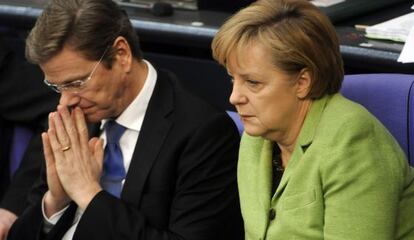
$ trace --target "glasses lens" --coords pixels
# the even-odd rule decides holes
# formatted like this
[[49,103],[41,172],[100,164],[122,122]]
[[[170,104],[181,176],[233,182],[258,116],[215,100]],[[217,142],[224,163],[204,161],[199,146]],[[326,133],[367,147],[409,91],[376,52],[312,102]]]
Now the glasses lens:
[[84,80],[76,80],[60,86],[58,86],[60,90],[60,91],[67,90],[78,90],[82,88],[84,84],[88,79],[88,78]]

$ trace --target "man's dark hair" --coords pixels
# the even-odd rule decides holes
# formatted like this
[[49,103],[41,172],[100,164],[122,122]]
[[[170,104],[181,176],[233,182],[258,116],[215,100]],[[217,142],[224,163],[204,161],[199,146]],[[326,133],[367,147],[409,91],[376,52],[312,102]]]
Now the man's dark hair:
[[[107,47],[112,45],[114,41],[118,36],[122,36],[127,40],[132,52],[133,56],[138,59],[142,59],[142,54],[139,44],[138,37],[125,11],[121,10],[117,4],[111,0],[51,0],[37,20],[26,41],[26,58],[31,62],[37,64],[42,64],[49,60],[61,51],[65,46],[80,52],[87,60],[98,60],[102,55]],[[103,60],[108,69],[112,66],[114,54],[113,50],[109,48]]]

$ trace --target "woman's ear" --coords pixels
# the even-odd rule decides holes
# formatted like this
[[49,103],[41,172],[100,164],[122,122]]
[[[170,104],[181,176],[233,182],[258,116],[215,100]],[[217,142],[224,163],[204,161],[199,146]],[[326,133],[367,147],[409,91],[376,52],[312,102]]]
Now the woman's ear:
[[121,68],[128,72],[131,70],[132,62],[132,53],[129,45],[127,40],[124,37],[120,36],[115,39],[113,46],[114,51],[115,49],[115,58],[117,62]]
[[312,78],[310,72],[306,69],[302,69],[298,76],[297,83],[297,89],[296,93],[298,98],[301,99],[303,99],[307,97],[310,91],[310,90],[312,83]]

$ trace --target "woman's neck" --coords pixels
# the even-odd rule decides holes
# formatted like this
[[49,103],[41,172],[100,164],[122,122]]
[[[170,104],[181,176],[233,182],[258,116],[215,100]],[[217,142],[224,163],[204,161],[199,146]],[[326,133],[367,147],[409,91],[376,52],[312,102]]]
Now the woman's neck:
[[281,156],[284,169],[286,167],[291,156],[293,152],[298,138],[304,122],[306,118],[308,112],[313,101],[309,99],[305,99],[307,100],[304,100],[299,109],[296,120],[292,122],[292,123],[283,138],[275,142],[278,144],[278,145],[281,151]]

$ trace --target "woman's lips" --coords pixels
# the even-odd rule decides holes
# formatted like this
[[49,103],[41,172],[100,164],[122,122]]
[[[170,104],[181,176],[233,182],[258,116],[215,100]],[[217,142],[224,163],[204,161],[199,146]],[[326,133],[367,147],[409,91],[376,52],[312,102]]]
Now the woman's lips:
[[253,115],[241,114],[239,115],[242,120],[246,120],[250,118],[255,117]]

